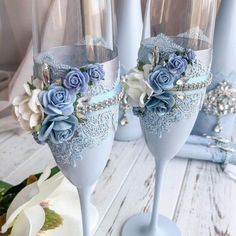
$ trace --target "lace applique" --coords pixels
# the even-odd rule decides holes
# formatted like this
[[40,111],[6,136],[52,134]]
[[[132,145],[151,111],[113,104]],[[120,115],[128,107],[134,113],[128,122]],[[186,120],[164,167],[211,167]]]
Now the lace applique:
[[209,44],[210,42],[210,40],[209,39],[199,27],[194,27],[196,28],[193,28],[186,32],[178,34],[177,37],[190,38],[196,39],[208,42]]
[[54,157],[59,164],[64,165],[70,165],[76,167],[78,161],[83,158],[82,154],[83,150],[92,148],[99,145],[106,138],[110,132],[115,132],[118,124],[118,105],[102,110],[98,112],[94,112],[87,115],[87,122],[80,124],[73,138],[61,144],[55,144],[51,142],[48,143]]
[[199,60],[197,60],[193,65],[189,66],[185,73],[185,75],[188,79],[189,80],[193,78],[195,78],[208,74],[207,69],[203,66]]
[[[108,73],[109,78],[100,81],[91,86],[87,91],[82,94],[84,97],[93,98],[94,102],[89,102],[91,106],[100,102],[107,101],[109,106],[105,106],[101,109],[90,112],[85,112],[86,121],[82,123],[79,122],[78,127],[72,139],[59,144],[55,144],[48,140],[48,144],[58,164],[63,165],[68,165],[75,167],[83,157],[83,151],[99,146],[109,134],[114,133],[118,124],[118,113],[119,107],[117,98],[120,92],[118,67],[114,66],[117,62],[112,60],[104,63],[103,64],[105,68],[109,73],[113,69],[114,74]],[[50,53],[43,53],[37,60],[35,64],[34,71],[34,76],[40,78],[42,73],[42,65],[47,64],[50,69],[50,79],[52,83],[58,80],[63,79],[71,68],[69,65],[58,63]],[[107,85],[106,80],[111,83]]]
[[90,97],[95,96],[101,94],[102,94],[109,91],[109,89],[105,89],[104,85],[101,83],[100,82],[96,83],[93,87],[92,85],[88,90],[87,92],[86,90],[86,96],[90,96],[88,97],[92,96]]
[[81,40],[80,39],[79,44],[84,45],[89,45],[87,44],[92,42],[93,45],[102,46],[108,48],[109,48],[110,45],[102,38],[100,37],[95,37],[88,35],[84,37],[86,38]]
[[145,64],[151,64],[152,53],[154,48],[157,46],[158,46],[160,54],[160,57],[165,58],[166,56],[167,58],[169,54],[174,53],[177,51],[182,51],[185,49],[184,48],[174,42],[171,37],[169,37],[163,34],[159,34],[158,36],[149,38],[142,41],[142,43],[138,53],[138,60]]
[[[39,56],[36,61],[34,67],[34,74],[35,78],[41,78],[42,72],[42,66],[46,64],[50,67],[50,83],[53,83],[64,78],[68,72],[72,67],[66,64],[58,63],[58,61],[51,55],[52,54],[47,52]],[[119,77],[120,79],[119,72],[116,76],[115,74],[116,80],[112,81],[111,86],[107,87],[103,80],[98,82],[93,86],[89,87],[88,91],[86,91],[86,96],[92,95],[90,96],[92,96],[107,92],[108,91],[113,89],[119,82]]]
[[170,111],[164,114],[163,116],[159,116],[158,113],[152,110],[147,109],[144,114],[140,114],[139,116],[143,127],[145,129],[149,132],[153,134],[157,134],[160,138],[164,132],[169,132],[172,126],[177,122],[184,120],[189,119],[192,115],[200,110],[202,105],[205,93],[204,90],[197,90],[199,91],[189,94],[185,94],[185,98],[183,99],[184,100],[180,99],[176,96],[176,108],[174,108]]
[[[171,53],[175,53],[177,51],[181,51],[181,52],[185,50],[183,47],[174,42],[173,38],[165,35],[166,34],[159,34],[158,36],[146,39],[142,41],[142,44],[139,50],[138,59],[145,64],[151,64],[151,61],[153,50],[156,46],[158,46],[161,58],[168,58],[168,57]],[[205,68],[200,61],[201,60],[197,60],[193,67],[192,65],[189,71],[186,71],[186,76],[193,78],[203,74],[210,70],[208,69],[210,68]]]

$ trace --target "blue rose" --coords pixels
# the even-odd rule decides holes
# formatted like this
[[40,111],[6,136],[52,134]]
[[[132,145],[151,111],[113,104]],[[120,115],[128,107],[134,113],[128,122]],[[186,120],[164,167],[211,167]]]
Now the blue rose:
[[88,86],[89,79],[89,75],[85,72],[81,72],[79,69],[75,68],[73,69],[67,73],[63,81],[64,86],[68,89],[74,92],[82,92],[86,91],[86,90]]
[[170,73],[168,69],[162,66],[156,66],[154,70],[149,76],[149,82],[155,93],[160,94],[165,90],[169,90],[173,88],[175,79],[174,75],[171,73]]
[[171,54],[169,57],[167,64],[167,68],[168,68],[170,72],[177,76],[179,76],[184,73],[187,69],[187,64],[188,66],[187,60],[181,56],[177,56],[176,54]]
[[196,55],[194,51],[192,49],[188,49],[186,52],[187,59],[191,61],[194,61],[196,59]]
[[161,116],[163,115],[172,109],[175,104],[175,99],[172,93],[167,92],[157,95],[159,94],[154,94],[151,98],[147,103],[146,105],[147,109],[151,109],[155,111]]
[[74,103],[76,99],[76,95],[71,93],[66,89],[64,87],[57,85],[53,84],[47,89],[49,90],[40,92],[39,96],[39,100],[44,109],[44,112],[48,115],[52,116],[53,115],[63,115],[67,116],[72,114],[74,110],[74,108],[73,103]]
[[91,81],[96,82],[97,82],[103,79],[105,75],[105,73],[103,69],[103,66],[99,64],[90,64],[92,65],[88,65],[87,68],[87,72],[89,76]]
[[47,116],[44,121],[43,120],[42,126],[39,132],[38,139],[42,142],[47,141],[48,139],[54,143],[63,143],[63,142],[71,139],[74,135],[76,128],[77,130],[78,125],[78,121],[76,117],[73,115],[69,115],[71,116]]

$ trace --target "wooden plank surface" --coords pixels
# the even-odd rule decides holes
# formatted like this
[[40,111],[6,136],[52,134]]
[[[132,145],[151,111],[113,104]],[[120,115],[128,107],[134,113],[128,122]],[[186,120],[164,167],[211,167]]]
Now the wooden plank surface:
[[95,190],[93,194],[92,201],[99,211],[100,219],[99,223],[97,228],[103,220],[111,206],[114,200],[117,196],[127,177],[132,169],[138,158],[142,155],[143,151],[146,147],[143,140],[140,140],[136,142],[125,143],[119,142],[115,142],[113,148],[110,158],[105,169],[96,186]]
[[[212,163],[174,159],[168,167],[161,197],[161,213],[175,220],[181,229],[183,236],[236,236],[236,182],[228,178],[222,171],[220,166]],[[113,148],[110,159],[105,170],[99,180],[93,194],[92,201],[98,209],[100,215],[100,219],[95,236],[119,236],[120,231],[123,224],[130,216],[142,212],[147,212],[151,210],[153,195],[154,175],[155,171],[154,166],[154,161],[149,152],[143,139],[137,141],[128,143],[115,142]],[[36,144],[30,135],[19,136],[8,133],[5,136],[0,134],[0,179],[8,181],[12,183],[17,183],[30,174],[44,170],[47,165],[51,166],[55,165],[51,152],[47,146],[41,146]]]
[[219,165],[207,162],[194,161],[190,161],[188,165],[179,200],[174,217],[181,229],[183,236],[236,236],[236,182],[228,177],[222,170]]
[[[149,212],[151,208],[153,196],[154,179],[155,171],[154,165],[154,161],[147,149],[142,153],[142,154],[127,179],[116,199],[113,203],[109,211],[104,220],[98,229],[95,235],[98,236],[119,236],[122,226],[128,218],[132,216],[141,212]],[[161,213],[166,215],[171,218],[174,212],[180,189],[182,185],[182,181],[185,173],[186,164],[186,160],[173,160],[169,165],[164,182],[163,192],[162,192],[160,209]]]

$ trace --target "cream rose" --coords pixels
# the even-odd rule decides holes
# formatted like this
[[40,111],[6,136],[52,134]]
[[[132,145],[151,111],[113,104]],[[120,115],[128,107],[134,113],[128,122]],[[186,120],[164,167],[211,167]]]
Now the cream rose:
[[15,115],[22,128],[28,131],[34,131],[35,127],[42,123],[43,117],[43,109],[39,101],[38,96],[42,89],[36,88],[32,90],[28,84],[24,84],[24,86],[26,93],[25,95],[15,97],[12,104],[13,104],[14,108]]
[[145,64],[143,67],[143,72],[145,80],[147,80],[149,76],[150,72],[152,68],[152,65],[150,64]]
[[151,87],[147,82],[144,77],[144,73],[143,72],[138,70],[139,69],[133,69],[129,71],[129,73],[125,76],[123,78],[123,83],[125,91],[129,97],[130,98],[129,100],[132,106],[137,107],[137,106],[144,107],[145,105],[145,101],[146,97],[150,97],[153,93],[153,89]]

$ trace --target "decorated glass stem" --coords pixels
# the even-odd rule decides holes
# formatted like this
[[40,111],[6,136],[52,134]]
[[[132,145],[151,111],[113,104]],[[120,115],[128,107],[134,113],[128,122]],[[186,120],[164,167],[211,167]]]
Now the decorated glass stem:
[[[141,0],[118,0],[117,3],[118,15],[117,13],[118,33],[118,43],[119,55],[121,66],[121,76],[127,74],[129,70],[135,67],[137,58],[138,50],[140,45],[142,32],[143,23],[142,14],[141,4]],[[115,137],[116,140],[123,141],[129,141],[138,139],[142,136],[142,132],[139,121],[138,117],[134,116],[132,112],[132,106],[129,105],[127,101],[127,96],[124,96],[121,102],[120,106],[120,110],[118,128]]]
[[[139,117],[147,146],[155,158],[156,170],[154,200],[152,213],[142,214],[133,217],[126,222],[122,230],[121,236],[180,236],[181,234],[177,226],[168,218],[159,214],[160,196],[164,174],[169,161],[177,154],[187,139],[193,127],[200,109],[202,106],[206,89],[211,81],[211,74],[209,70],[211,62],[211,41],[204,41],[205,37],[201,38],[199,35],[209,34],[211,39],[214,29],[214,20],[216,9],[216,1],[195,1],[188,1],[188,5],[183,1],[172,1],[150,0],[147,5],[146,15],[143,35],[144,39],[139,50],[137,67],[130,72],[123,80],[125,90],[133,107],[134,113]],[[180,17],[176,16],[173,21],[171,11],[176,12],[176,7],[181,10]],[[207,16],[213,17],[206,20],[206,12],[208,12]]]
[[93,186],[104,169],[108,160],[112,146],[115,132],[117,127],[119,102],[122,96],[119,80],[119,65],[114,37],[113,17],[114,17],[113,4],[111,0],[99,0],[63,1],[59,0],[51,1],[33,0],[33,33],[34,55],[34,72],[31,81],[24,85],[26,92],[23,96],[16,97],[13,103],[16,116],[22,127],[32,133],[36,141],[41,144],[46,143],[48,144],[59,167],[65,176],[78,188],[81,204],[83,236],[92,236],[92,231],[90,223],[92,216],[89,211],[90,198]]

